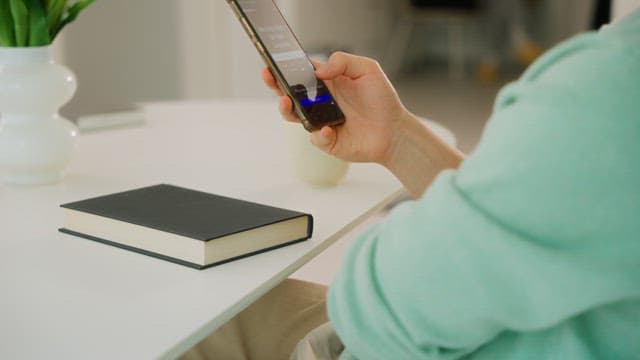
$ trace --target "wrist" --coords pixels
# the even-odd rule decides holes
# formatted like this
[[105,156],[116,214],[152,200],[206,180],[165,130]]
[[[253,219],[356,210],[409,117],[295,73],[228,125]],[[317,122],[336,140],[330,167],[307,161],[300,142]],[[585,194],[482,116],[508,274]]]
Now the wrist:
[[408,112],[398,123],[397,128],[393,131],[390,149],[388,155],[381,164],[394,174],[414,197],[420,197],[424,191],[441,171],[448,168],[457,168],[464,159],[464,155],[460,151],[444,142],[439,136],[429,129],[414,115]]
[[395,123],[395,126],[391,129],[389,145],[388,149],[384,157],[378,163],[390,170],[395,167],[395,164],[403,161],[409,142],[419,141],[420,138],[425,139],[424,128],[417,116],[406,110],[402,114]]

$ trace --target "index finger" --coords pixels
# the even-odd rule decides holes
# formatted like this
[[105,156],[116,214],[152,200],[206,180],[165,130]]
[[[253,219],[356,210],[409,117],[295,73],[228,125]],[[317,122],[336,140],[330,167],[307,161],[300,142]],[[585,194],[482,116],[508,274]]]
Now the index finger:
[[275,78],[268,67],[264,67],[262,70],[261,75],[264,82],[267,86],[268,87],[275,92],[277,96],[284,96],[285,94],[280,88]]

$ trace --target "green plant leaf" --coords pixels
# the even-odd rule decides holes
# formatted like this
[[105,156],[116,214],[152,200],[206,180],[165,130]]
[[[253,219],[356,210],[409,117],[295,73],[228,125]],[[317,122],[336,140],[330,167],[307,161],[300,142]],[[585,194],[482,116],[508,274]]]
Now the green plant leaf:
[[54,34],[57,29],[64,10],[67,4],[67,0],[46,0],[47,4],[46,12],[47,14],[47,21],[49,29],[50,34]]
[[28,46],[44,46],[50,44],[51,41],[47,24],[47,20],[43,3],[39,0],[27,0],[27,2],[29,13],[29,37]]
[[4,46],[9,47],[15,46],[14,24],[10,8],[9,0],[0,0],[0,46]]
[[67,25],[75,20],[80,12],[88,6],[94,2],[94,0],[79,0],[70,7],[68,9],[67,13],[63,17],[60,22],[54,34],[52,34],[52,39]]
[[15,41],[15,45],[19,47],[23,47],[28,45],[29,27],[28,29],[29,18],[29,14],[26,5],[23,0],[9,0],[10,4],[11,13],[13,18],[14,25]]

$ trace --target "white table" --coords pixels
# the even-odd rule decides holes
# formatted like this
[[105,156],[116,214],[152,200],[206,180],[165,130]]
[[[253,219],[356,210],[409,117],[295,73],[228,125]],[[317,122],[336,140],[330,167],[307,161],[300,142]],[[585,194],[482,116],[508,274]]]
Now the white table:
[[[174,358],[217,328],[352,228],[393,199],[402,186],[383,169],[374,165],[354,164],[340,186],[328,189],[313,189],[296,179],[290,169],[286,126],[295,126],[281,121],[274,101],[221,101],[206,103],[171,103],[150,105],[146,109],[146,124],[136,127],[84,134],[79,137],[76,155],[63,182],[48,186],[26,187],[0,187],[0,358],[109,359]],[[311,213],[316,220],[312,240],[201,271],[56,232],[63,223],[59,204],[159,183],[167,183]]]

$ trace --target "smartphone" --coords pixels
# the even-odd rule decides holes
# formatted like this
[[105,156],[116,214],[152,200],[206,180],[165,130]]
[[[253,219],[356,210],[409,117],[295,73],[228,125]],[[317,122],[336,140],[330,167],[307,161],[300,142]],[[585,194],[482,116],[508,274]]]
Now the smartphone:
[[284,93],[292,99],[295,112],[300,119],[304,127],[309,131],[318,130],[326,125],[337,125],[344,122],[344,115],[324,82],[315,76],[315,69],[281,12],[273,0],[226,0],[239,20]]

